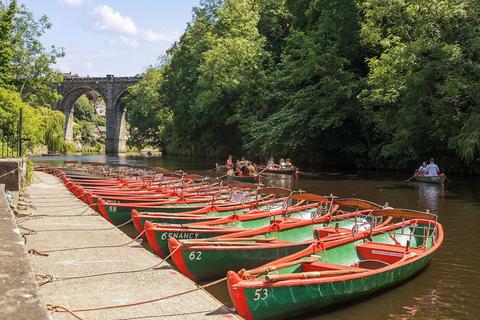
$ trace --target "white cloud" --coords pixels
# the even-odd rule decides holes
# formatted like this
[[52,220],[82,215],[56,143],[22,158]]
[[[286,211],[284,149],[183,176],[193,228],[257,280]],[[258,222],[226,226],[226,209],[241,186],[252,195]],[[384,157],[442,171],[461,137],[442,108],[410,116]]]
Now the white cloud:
[[[95,30],[101,31],[124,34],[133,35],[137,34],[138,30],[132,18],[128,16],[122,16],[119,12],[115,11],[110,7],[106,5],[99,5],[92,10],[91,15],[95,17],[97,20],[95,23]],[[70,1],[76,1],[74,0],[67,0]]]
[[136,39],[128,38],[130,37],[120,36],[120,39],[123,43],[132,48],[134,48],[138,47],[138,43]]
[[167,42],[171,42],[177,39],[178,39],[179,35],[178,31],[175,31],[171,33],[157,32],[155,32],[149,29],[145,30],[142,30],[142,36],[144,41],[152,43]]
[[61,3],[69,6],[78,6],[82,5],[83,1],[84,0],[57,0]]

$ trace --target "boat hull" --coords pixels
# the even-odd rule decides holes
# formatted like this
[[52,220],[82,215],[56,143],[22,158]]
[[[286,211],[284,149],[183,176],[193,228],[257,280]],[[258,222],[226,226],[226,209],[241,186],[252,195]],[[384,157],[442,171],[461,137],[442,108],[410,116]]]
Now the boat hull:
[[295,168],[284,169],[278,168],[279,169],[271,168],[266,169],[268,168],[266,166],[258,165],[257,166],[258,170],[262,173],[274,174],[291,175],[295,175],[297,171],[297,169]]
[[445,179],[445,177],[441,176],[415,176],[414,179],[415,181],[425,183],[434,184],[438,184],[440,185],[444,183]]
[[229,181],[234,181],[246,183],[259,183],[260,181],[260,175],[250,176],[236,176],[232,175],[234,176],[227,176],[222,179]]
[[201,282],[220,278],[225,276],[229,270],[239,270],[243,268],[254,268],[272,261],[297,252],[308,247],[312,242],[294,243],[282,246],[259,246],[249,247],[233,246],[230,248],[222,248],[222,250],[217,250],[213,247],[204,248],[188,247],[186,248],[182,246],[179,250],[175,250],[182,244],[175,238],[170,238],[168,244],[174,262],[180,272],[194,281]]
[[[298,283],[298,285],[280,286],[273,286],[260,289],[254,286],[250,287],[241,287],[235,288],[234,284],[237,280],[233,271],[228,273],[228,285],[231,297],[235,300],[236,308],[245,319],[284,319],[319,310],[350,300],[354,300],[392,286],[411,277],[424,268],[431,259],[431,254],[416,261],[398,268],[366,277],[343,281],[308,284]],[[295,303],[292,303],[292,297],[295,297]]]

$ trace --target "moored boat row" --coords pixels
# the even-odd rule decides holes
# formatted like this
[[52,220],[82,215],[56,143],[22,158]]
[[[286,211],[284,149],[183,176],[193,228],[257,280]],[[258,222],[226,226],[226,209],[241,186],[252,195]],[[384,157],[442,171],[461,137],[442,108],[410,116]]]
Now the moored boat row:
[[58,176],[70,191],[114,224],[133,223],[138,232],[146,239],[155,253],[163,258],[170,257],[179,271],[194,281],[214,280],[226,277],[229,293],[236,310],[244,319],[283,319],[314,311],[384,289],[410,277],[422,269],[443,242],[443,231],[435,215],[416,211],[392,208],[364,200],[324,196],[281,188],[267,188],[257,184],[232,182],[205,178],[197,175],[157,174],[148,176],[112,177],[100,177],[91,172],[87,175],[73,169],[66,170],[44,167],[46,171]]

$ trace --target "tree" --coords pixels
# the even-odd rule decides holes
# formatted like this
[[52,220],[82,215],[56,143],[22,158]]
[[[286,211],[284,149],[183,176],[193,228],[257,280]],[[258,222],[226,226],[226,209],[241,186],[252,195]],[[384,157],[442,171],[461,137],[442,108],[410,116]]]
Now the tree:
[[13,22],[16,10],[16,1],[12,0],[7,8],[3,7],[3,3],[0,3],[0,87],[9,87],[12,83],[13,77],[13,70],[11,62],[13,60],[14,54],[15,38],[13,35],[13,31],[15,27]]
[[16,134],[14,131],[19,118],[20,109],[23,109],[23,137],[30,139],[23,145],[29,149],[33,149],[44,144],[52,151],[64,151],[66,147],[65,142],[63,138],[65,117],[61,112],[52,110],[47,108],[34,108],[25,103],[17,92],[0,87],[0,117],[4,123],[11,123],[10,131],[3,132],[2,136],[7,137]]
[[82,121],[87,121],[92,122],[94,117],[94,113],[95,113],[93,101],[89,99],[86,95],[83,95],[79,97],[75,103],[74,108],[74,117],[79,120]]
[[364,18],[362,25],[362,36],[365,42],[373,48],[376,54],[369,59],[370,72],[367,81],[368,86],[361,94],[362,103],[374,122],[377,135],[377,157],[388,163],[388,166],[405,166],[412,160],[420,160],[435,155],[441,159],[449,158],[450,166],[461,165],[453,151],[470,161],[474,159],[478,142],[469,143],[478,133],[471,132],[472,122],[476,122],[480,104],[479,87],[479,56],[477,48],[480,43],[479,22],[479,6],[476,1],[432,0],[389,2],[378,0],[363,1],[362,9]]
[[136,84],[129,88],[129,93],[124,99],[127,105],[126,117],[128,122],[131,126],[130,144],[140,147],[147,145],[158,147],[164,147],[168,141],[167,130],[171,123],[173,116],[171,110],[165,106],[163,95],[160,90],[163,80],[163,68],[149,68],[142,76],[141,80]]
[[51,66],[55,63],[57,59],[64,56],[63,48],[57,48],[51,45],[50,50],[46,50],[41,43],[39,39],[46,31],[51,28],[51,24],[45,15],[41,16],[38,20],[35,20],[32,13],[28,11],[25,5],[21,5],[18,10],[14,20],[15,27],[13,36],[17,39],[14,51],[13,67],[15,75],[15,84],[22,97],[26,102],[36,106],[49,106],[60,99],[60,95],[52,87],[60,84],[63,80],[61,73],[52,70]]
[[269,113],[250,121],[249,135],[250,139],[246,146],[252,153],[256,150],[265,156],[271,154],[282,156],[288,155],[304,160],[309,160],[319,154],[326,155],[330,154],[341,155],[346,159],[363,154],[365,149],[359,130],[355,125],[359,118],[359,107],[355,97],[361,86],[361,61],[358,57],[363,54],[359,39],[358,10],[355,5],[355,1],[319,1],[299,2],[287,1],[287,6],[293,16],[292,27],[283,51],[282,60],[277,69],[271,73],[272,89]]
[[204,146],[199,142],[202,135],[203,129],[200,124],[201,118],[200,111],[195,104],[196,99],[199,92],[197,85],[199,74],[199,68],[203,58],[203,53],[207,51],[211,46],[211,41],[213,30],[213,18],[210,16],[211,12],[200,8],[195,8],[193,22],[188,25],[186,30],[177,44],[176,42],[168,52],[168,62],[164,68],[164,80],[161,86],[161,90],[164,95],[166,105],[170,108],[174,115],[172,126],[172,137],[169,147],[170,151],[178,153],[188,151],[196,152],[200,153]]

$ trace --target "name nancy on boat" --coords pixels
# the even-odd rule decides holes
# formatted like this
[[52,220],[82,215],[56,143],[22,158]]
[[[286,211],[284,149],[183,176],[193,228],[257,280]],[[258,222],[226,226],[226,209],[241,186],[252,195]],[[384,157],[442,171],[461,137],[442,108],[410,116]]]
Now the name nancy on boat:
[[178,233],[172,232],[167,232],[169,233],[164,233],[161,235],[161,239],[164,240],[165,240],[171,237],[179,239],[197,239],[199,235],[199,233],[189,232],[191,233],[186,233],[182,232]]

